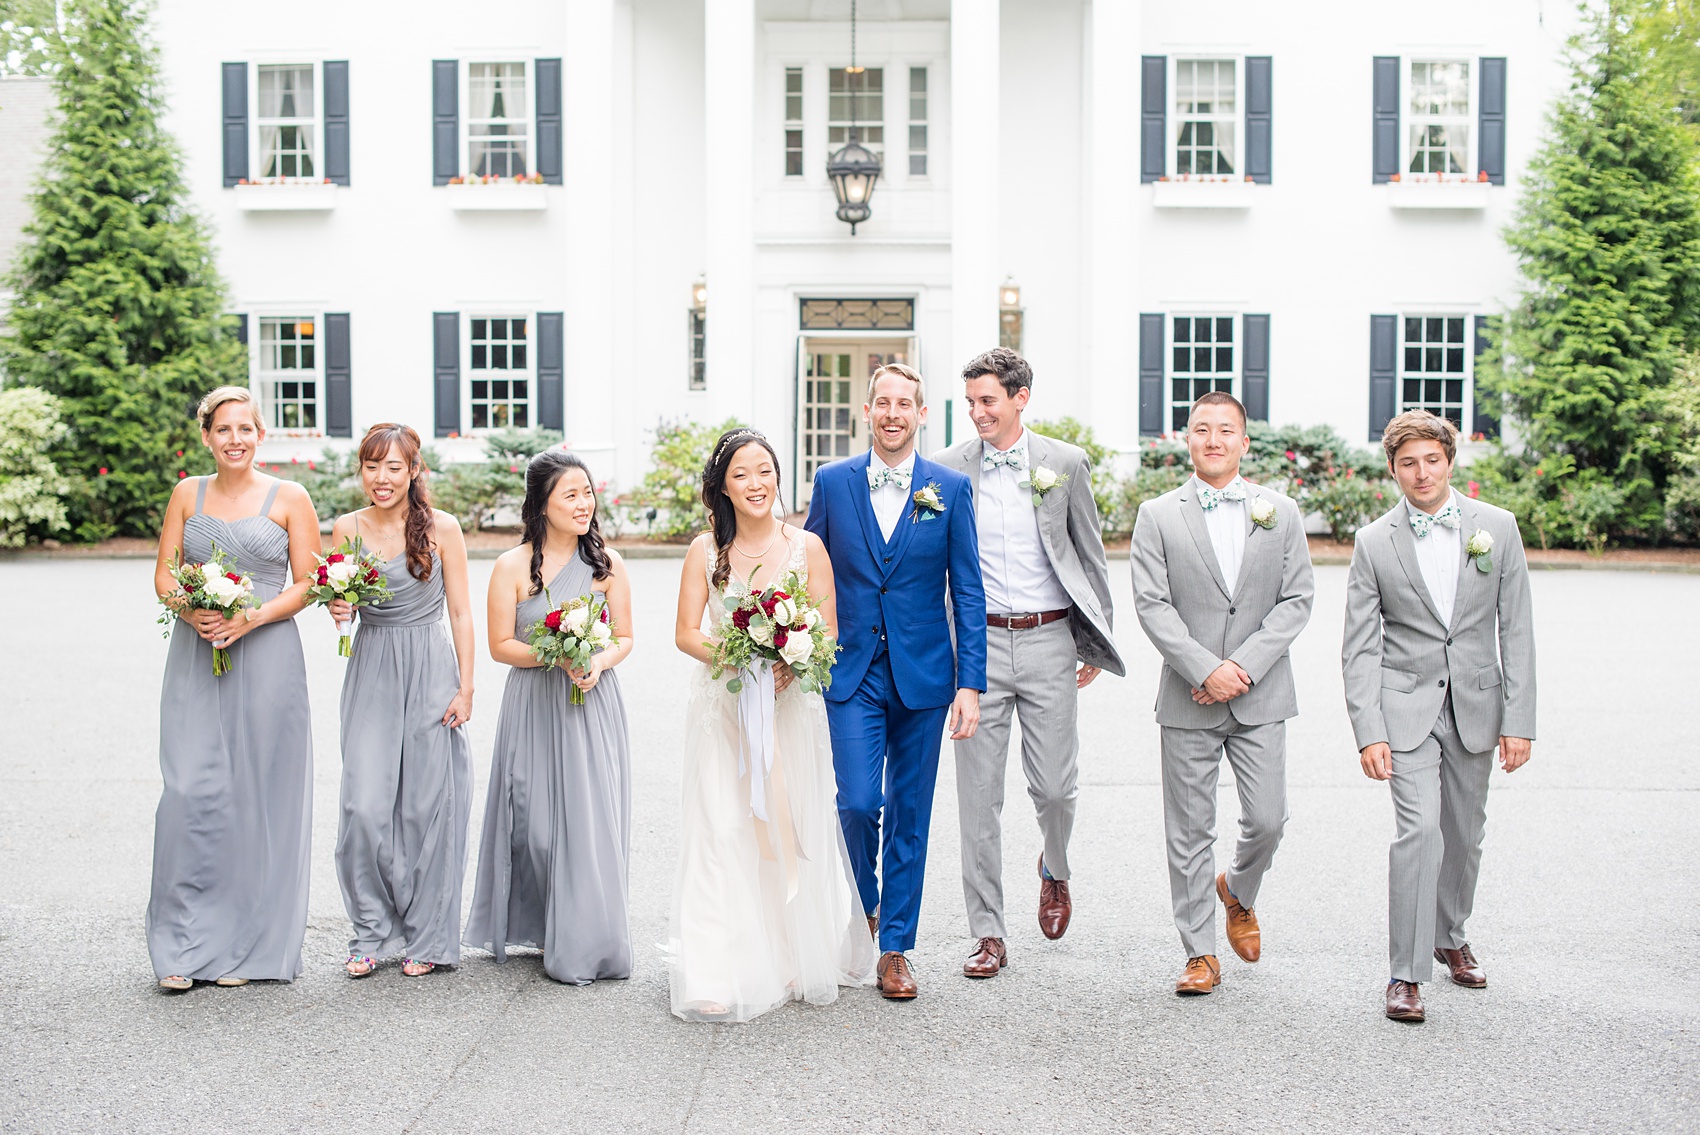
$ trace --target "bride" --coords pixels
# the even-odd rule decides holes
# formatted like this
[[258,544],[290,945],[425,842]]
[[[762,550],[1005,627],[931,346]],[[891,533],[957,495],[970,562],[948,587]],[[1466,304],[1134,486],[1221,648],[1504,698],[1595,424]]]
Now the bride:
[[[819,607],[829,635],[837,633],[832,571],[820,539],[774,518],[781,477],[776,453],[760,431],[737,428],[721,436],[704,471],[702,493],[712,527],[691,545],[683,569],[676,626],[677,647],[702,664],[693,673],[686,726],[679,859],[669,943],[672,1011],[684,1020],[745,1022],[791,999],[822,1005],[836,1000],[839,985],[867,984],[875,962],[875,950],[852,878],[836,808],[836,788],[825,708],[820,693],[806,693],[784,666],[774,674],[774,757],[771,773],[741,758],[739,698],[711,676],[709,638],[725,613],[724,596],[759,590],[787,571],[795,571]],[[770,805],[766,822],[753,815],[752,791]]]

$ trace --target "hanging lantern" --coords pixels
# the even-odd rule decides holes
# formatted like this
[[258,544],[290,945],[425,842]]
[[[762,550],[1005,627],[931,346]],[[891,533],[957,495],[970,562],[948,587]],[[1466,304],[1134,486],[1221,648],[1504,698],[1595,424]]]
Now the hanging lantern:
[[882,169],[881,157],[859,142],[859,130],[856,124],[858,100],[861,94],[855,90],[855,78],[865,74],[865,69],[856,63],[856,34],[857,12],[856,0],[851,1],[851,59],[846,74],[849,81],[850,119],[849,139],[847,144],[828,156],[827,171],[837,202],[836,217],[851,225],[851,235],[855,234],[857,225],[868,220],[871,215],[870,201]]

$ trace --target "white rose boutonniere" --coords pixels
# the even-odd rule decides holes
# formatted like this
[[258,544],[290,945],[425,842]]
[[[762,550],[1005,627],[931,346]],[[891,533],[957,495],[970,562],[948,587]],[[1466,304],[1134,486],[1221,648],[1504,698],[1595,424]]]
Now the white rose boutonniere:
[[1477,529],[1470,537],[1465,546],[1465,552],[1479,572],[1486,573],[1492,571],[1492,561],[1491,552],[1493,545],[1493,538],[1485,529]]
[[1277,519],[1277,511],[1274,503],[1266,498],[1258,497],[1251,502],[1250,509],[1250,517],[1254,524],[1266,530],[1272,530],[1276,527]]
[[911,518],[912,523],[934,520],[945,511],[942,501],[942,488],[936,482],[929,482],[913,494],[915,508]]
[[1032,503],[1036,508],[1041,504],[1043,497],[1053,489],[1069,480],[1068,475],[1063,475],[1043,466],[1037,466],[1030,470],[1027,478],[1017,483],[1022,487],[1030,488],[1032,495]]

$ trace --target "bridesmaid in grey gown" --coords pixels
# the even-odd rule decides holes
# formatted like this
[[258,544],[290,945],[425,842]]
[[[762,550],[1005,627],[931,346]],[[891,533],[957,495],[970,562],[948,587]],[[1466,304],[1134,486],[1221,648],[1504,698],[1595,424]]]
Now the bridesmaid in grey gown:
[[[526,471],[526,494],[522,510],[526,542],[497,559],[489,588],[488,629],[492,657],[511,666],[497,724],[473,904],[465,935],[466,944],[490,950],[501,963],[512,945],[542,948],[546,974],[564,984],[630,976],[632,964],[627,894],[630,802],[629,753],[625,710],[614,668],[632,649],[630,583],[622,558],[603,544],[596,518],[593,481],[581,459],[559,449],[533,457]],[[527,648],[526,630],[555,604],[592,592],[606,595],[617,638],[581,672],[541,668]],[[582,707],[568,703],[574,684],[587,693]]]
[[[378,959],[405,950],[401,970],[408,977],[423,976],[439,964],[458,965],[460,915],[470,803],[470,745],[466,732],[473,696],[473,627],[464,539],[455,518],[431,507],[417,433],[408,426],[386,423],[370,427],[358,450],[362,484],[372,506],[338,518],[331,537],[337,545],[354,535],[381,558],[391,599],[355,610],[340,601],[329,605],[334,621],[358,618],[360,626],[347,667],[341,699],[342,781],[336,865],[346,910],[354,927],[345,968],[354,979],[370,975]],[[446,609],[454,643],[442,629]]]
[[[304,658],[293,616],[300,612],[319,541],[318,517],[304,488],[254,471],[255,454],[266,433],[248,389],[224,386],[207,395],[198,411],[204,444],[214,453],[216,475],[182,481],[167,506],[156,567],[156,591],[164,597],[176,591],[168,566],[175,557],[202,563],[220,549],[253,581],[260,606],[231,621],[214,611],[186,611],[173,630],[161,689],[160,759],[164,785],[156,816],[151,894],[145,923],[149,950],[161,987],[186,991],[196,980],[237,987],[252,979],[292,980],[299,975],[307,909],[312,773],[312,743]],[[213,643],[228,646],[233,670],[220,678],[213,675]]]

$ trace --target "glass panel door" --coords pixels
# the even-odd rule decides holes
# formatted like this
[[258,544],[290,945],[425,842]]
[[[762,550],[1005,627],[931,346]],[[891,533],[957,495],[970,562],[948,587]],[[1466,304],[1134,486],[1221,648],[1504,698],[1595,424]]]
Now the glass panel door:
[[854,363],[856,352],[853,344],[810,344],[806,357],[806,368],[800,405],[802,420],[799,425],[802,465],[799,471],[799,487],[812,486],[814,474],[821,465],[859,453],[866,445],[860,425],[860,384],[855,375]]

